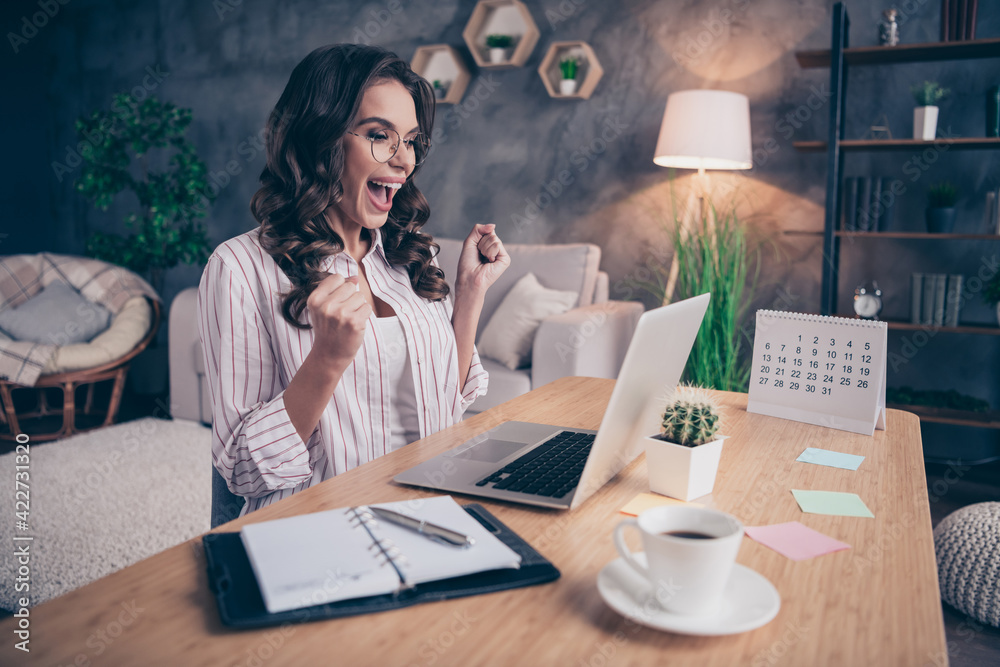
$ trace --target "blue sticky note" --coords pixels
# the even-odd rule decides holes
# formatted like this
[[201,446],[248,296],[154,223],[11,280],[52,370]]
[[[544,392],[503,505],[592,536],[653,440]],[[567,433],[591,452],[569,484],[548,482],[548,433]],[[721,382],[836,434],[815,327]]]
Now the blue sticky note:
[[800,462],[810,463],[851,470],[856,470],[864,459],[864,456],[854,455],[838,452],[810,447],[805,450],[796,460]]

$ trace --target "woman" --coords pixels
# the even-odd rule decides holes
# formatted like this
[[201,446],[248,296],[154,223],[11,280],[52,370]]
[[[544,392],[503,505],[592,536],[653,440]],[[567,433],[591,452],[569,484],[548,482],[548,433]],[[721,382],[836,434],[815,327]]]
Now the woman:
[[213,410],[213,463],[233,492],[246,498],[243,515],[455,423],[473,400],[486,392],[487,378],[473,345],[485,293],[511,262],[492,225],[475,225],[462,247],[453,296],[434,260],[436,245],[420,230],[430,214],[428,204],[411,179],[427,154],[435,106],[432,88],[395,55],[374,47],[335,45],[316,49],[296,67],[268,122],[266,167],[250,207],[260,227],[221,244],[209,260],[199,287],[199,325]]

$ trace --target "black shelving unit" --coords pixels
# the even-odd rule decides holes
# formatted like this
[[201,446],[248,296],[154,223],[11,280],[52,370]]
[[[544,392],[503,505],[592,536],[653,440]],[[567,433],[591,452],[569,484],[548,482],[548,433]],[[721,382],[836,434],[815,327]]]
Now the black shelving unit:
[[[1000,150],[1000,138],[968,137],[926,141],[910,139],[872,140],[845,139],[846,89],[850,67],[990,58],[1000,58],[1000,38],[967,41],[872,47],[849,48],[850,21],[844,4],[838,1],[833,8],[831,50],[797,51],[796,58],[802,68],[829,68],[831,97],[827,141],[800,141],[793,144],[797,150],[804,152],[825,152],[827,156],[827,176],[823,239],[823,257],[820,312],[825,315],[837,314],[841,238],[916,240],[923,239],[1000,241],[1000,235],[980,234],[931,234],[915,232],[854,232],[838,230],[842,214],[843,153],[848,152],[871,151],[919,151],[929,146],[946,145],[952,150]],[[921,418],[929,421],[978,427],[997,428],[998,419],[970,413],[964,417],[956,411],[948,411],[947,418],[924,409]],[[935,327],[936,331],[956,334],[999,335],[1000,327],[959,327]],[[903,322],[889,322],[891,329],[906,329],[918,326]]]

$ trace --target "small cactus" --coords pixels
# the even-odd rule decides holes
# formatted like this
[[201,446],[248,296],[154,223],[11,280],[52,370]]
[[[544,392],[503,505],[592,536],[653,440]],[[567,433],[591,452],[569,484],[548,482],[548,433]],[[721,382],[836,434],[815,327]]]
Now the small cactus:
[[705,391],[698,391],[690,387],[679,387],[664,410],[662,422],[663,432],[661,438],[667,441],[689,447],[696,447],[712,440],[720,427],[719,408]]

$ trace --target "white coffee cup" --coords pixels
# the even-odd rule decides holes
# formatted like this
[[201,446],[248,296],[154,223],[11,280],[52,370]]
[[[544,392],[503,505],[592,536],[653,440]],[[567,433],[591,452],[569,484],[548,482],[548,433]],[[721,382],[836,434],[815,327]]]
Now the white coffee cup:
[[[614,529],[613,537],[616,548],[626,563],[649,581],[657,602],[668,612],[687,615],[708,615],[716,612],[741,544],[744,531],[742,524],[734,517],[718,510],[689,506],[666,506],[647,510],[637,517],[623,520]],[[636,527],[640,530],[647,566],[638,560],[625,544],[623,532],[628,527]],[[682,536],[686,533],[703,537]]]

